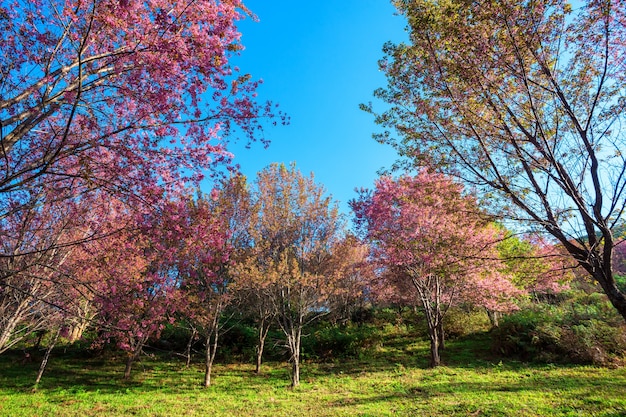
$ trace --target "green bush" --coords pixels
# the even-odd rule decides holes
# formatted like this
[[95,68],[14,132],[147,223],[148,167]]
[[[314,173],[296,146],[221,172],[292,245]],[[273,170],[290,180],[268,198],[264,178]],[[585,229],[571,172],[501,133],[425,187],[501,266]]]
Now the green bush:
[[252,325],[245,322],[237,322],[226,327],[220,335],[218,352],[217,353],[217,359],[224,362],[230,362],[234,360],[249,361],[255,360],[255,356],[257,339],[257,329]]
[[325,324],[321,324],[315,330],[311,332],[302,339],[302,354],[304,358],[326,360],[333,359],[356,358],[362,358],[374,346],[380,343],[381,334],[377,327],[372,325],[349,325],[332,326]]
[[445,333],[447,338],[455,338],[468,336],[468,335],[487,331],[491,328],[491,324],[485,310],[481,309],[456,307],[449,310],[444,317],[443,324]]
[[626,350],[626,326],[622,318],[610,304],[603,294],[595,293],[587,294],[581,291],[571,291],[563,301],[557,305],[539,304],[532,304],[513,314],[507,316],[502,319],[499,327],[492,332],[493,349],[497,352],[509,356],[516,356],[524,360],[550,362],[590,363],[605,366],[622,364]]

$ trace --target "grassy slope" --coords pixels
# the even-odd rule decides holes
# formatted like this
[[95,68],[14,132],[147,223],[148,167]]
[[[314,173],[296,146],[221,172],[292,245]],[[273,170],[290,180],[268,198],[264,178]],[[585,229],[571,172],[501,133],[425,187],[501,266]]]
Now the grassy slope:
[[37,363],[19,364],[16,356],[0,355],[0,416],[357,416],[413,415],[424,416],[589,416],[626,416],[626,369],[611,369],[582,366],[534,365],[491,359],[485,349],[485,336],[450,343],[444,355],[447,365],[436,369],[426,369],[427,345],[423,342],[413,342],[405,336],[387,339],[366,355],[367,360],[344,360],[331,363],[304,363],[301,388],[288,390],[288,376],[286,364],[275,363],[267,364],[262,375],[253,375],[251,364],[216,365],[212,388],[201,389],[202,372],[200,364],[186,370],[178,359],[145,359],[136,366],[131,382],[120,381],[123,362],[77,359],[55,353],[39,388],[34,394],[30,389],[38,368]]

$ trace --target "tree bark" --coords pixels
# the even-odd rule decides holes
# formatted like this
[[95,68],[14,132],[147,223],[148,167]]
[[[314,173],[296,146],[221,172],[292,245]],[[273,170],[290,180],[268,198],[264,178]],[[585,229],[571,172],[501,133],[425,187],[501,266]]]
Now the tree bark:
[[210,333],[206,340],[205,364],[204,388],[209,387],[211,383],[211,374],[212,366],[216,353],[218,342],[218,336],[216,329],[212,338]]
[[430,349],[431,357],[429,366],[433,368],[439,366],[441,362],[440,358],[439,347],[439,342],[440,338],[437,326],[435,326],[429,329],[430,342]]
[[260,338],[257,346],[256,353],[256,363],[255,372],[256,374],[260,374],[261,369],[264,346],[265,339],[264,338]]
[[128,355],[125,365],[124,375],[124,379],[126,380],[130,379],[132,367],[132,365],[135,359],[135,353]]
[[258,335],[258,342],[256,350],[256,364],[255,373],[259,374],[261,369],[262,359],[264,348],[265,341],[269,330],[270,324],[266,318],[262,318],[259,324]]
[[8,320],[8,322],[5,327],[1,330],[0,335],[0,353],[6,351],[5,347],[8,343],[15,328],[18,322],[13,317]]
[[588,270],[600,285],[604,291],[612,305],[616,308],[623,318],[626,320],[626,298],[622,292],[617,287],[614,279],[612,275],[608,279],[604,272],[601,268],[597,268],[594,270]]
[[125,366],[124,375],[124,379],[126,380],[130,379],[131,375],[132,365],[139,357],[143,348],[143,346],[147,340],[147,336],[146,339],[138,343],[137,348],[133,352],[128,355]]
[[297,328],[291,330],[287,335],[288,340],[288,344],[291,355],[290,359],[291,365],[291,387],[293,388],[297,387],[300,383],[300,364],[301,336],[302,326],[300,322]]
[[445,348],[445,333],[443,327],[443,318],[439,316],[437,328],[438,346],[439,350],[444,350]]
[[205,366],[204,387],[209,387],[211,383],[211,375],[212,365],[215,358],[218,345],[219,327],[219,316],[221,315],[216,312],[207,335],[206,340],[205,362]]
[[185,352],[186,358],[186,365],[184,366],[188,367],[190,366],[191,358],[191,350],[193,343],[194,340],[197,334],[197,330],[194,326],[192,329],[192,333],[187,344]]
[[210,386],[211,382],[212,361],[212,360],[209,359],[210,353],[209,354],[209,349],[207,347],[207,358],[205,362],[205,371],[204,380],[203,384],[205,388]]
[[300,383],[300,364],[299,360],[300,352],[299,346],[293,354],[291,362],[292,362],[291,373],[291,387],[293,388],[297,387]]
[[487,314],[491,324],[492,328],[498,328],[499,326],[499,322],[500,314],[499,312],[487,309]]
[[48,362],[51,352],[56,344],[57,341],[60,334],[61,329],[59,328],[56,333],[53,340],[50,343],[47,349],[41,364],[34,385],[36,389],[42,377]]

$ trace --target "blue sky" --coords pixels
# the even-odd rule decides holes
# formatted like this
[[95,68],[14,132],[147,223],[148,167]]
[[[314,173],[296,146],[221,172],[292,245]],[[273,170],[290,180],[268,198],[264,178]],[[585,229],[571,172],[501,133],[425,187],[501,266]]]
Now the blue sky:
[[355,196],[354,187],[371,187],[380,168],[389,167],[396,158],[393,149],[375,142],[370,135],[378,129],[371,115],[359,110],[358,104],[373,100],[372,93],[376,88],[385,86],[385,75],[378,70],[377,62],[382,56],[382,46],[387,40],[397,42],[405,39],[405,19],[394,14],[394,9],[388,0],[323,0],[316,2],[265,0],[249,0],[244,3],[260,20],[256,22],[248,19],[239,23],[245,50],[233,61],[242,71],[264,81],[259,90],[259,98],[279,103],[281,109],[291,117],[290,126],[266,127],[265,136],[271,140],[270,148],[264,149],[258,142],[249,151],[238,145],[231,148],[244,173],[252,180],[259,171],[273,162],[295,163],[303,173],[314,172],[317,183],[323,184],[334,199],[339,200],[341,211],[348,213],[347,201]]

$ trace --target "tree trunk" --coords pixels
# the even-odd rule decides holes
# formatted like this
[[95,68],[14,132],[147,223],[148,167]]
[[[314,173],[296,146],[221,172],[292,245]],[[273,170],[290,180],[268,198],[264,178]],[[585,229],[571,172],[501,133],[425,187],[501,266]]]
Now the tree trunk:
[[295,329],[291,329],[290,333],[286,333],[288,340],[288,345],[291,355],[290,359],[291,365],[291,371],[290,375],[291,379],[291,387],[294,388],[298,386],[300,382],[300,353],[301,345],[300,347],[301,335],[301,326]]
[[68,337],[70,344],[73,344],[80,339],[81,339],[84,332],[87,328],[91,321],[95,317],[95,313],[91,312],[91,305],[89,301],[85,300],[79,304],[79,312],[74,320],[72,320],[71,327]]
[[607,279],[603,272],[601,268],[598,267],[595,271],[587,271],[592,272],[592,274],[596,281],[600,284],[612,305],[615,307],[626,321],[626,298],[624,294],[618,289],[613,278]]
[[56,333],[54,339],[50,343],[47,349],[39,369],[34,386],[36,389],[42,377],[49,359],[51,353],[58,339],[61,329],[59,328]]
[[129,353],[129,354],[126,361],[124,373],[124,379],[126,380],[130,379],[131,375],[132,366],[134,362],[138,359],[141,353],[144,344],[147,339],[146,337],[146,340],[139,343],[137,347],[134,351],[135,352]]
[[77,324],[72,325],[68,336],[68,340],[70,344],[73,344],[82,337],[85,327],[77,323]]
[[219,320],[218,315],[214,320],[212,324],[212,329],[209,330],[206,340],[205,362],[205,366],[204,387],[209,387],[211,383],[211,375],[212,365],[215,358],[218,345],[219,327]]
[[441,317],[437,326],[438,347],[440,351],[445,349],[445,333],[443,327],[443,322]]
[[6,320],[4,328],[0,331],[0,353],[5,351],[5,346],[8,345],[14,330],[22,319],[22,304],[20,304],[15,310],[9,319],[7,321],[6,316],[3,318]]
[[432,327],[434,328],[429,329],[430,345],[430,349],[431,357],[429,366],[433,368],[439,366],[441,362],[440,358],[439,347],[439,342],[440,338],[437,326]]
[[194,340],[197,334],[197,330],[194,326],[192,329],[192,333],[187,344],[185,352],[186,358],[186,367],[190,367],[191,357],[191,350],[193,343]]
[[269,330],[270,324],[267,319],[263,318],[259,323],[258,338],[258,342],[256,350],[257,355],[256,358],[256,368],[255,370],[256,374],[259,374],[261,369],[262,359],[264,348],[265,341]]
[[126,361],[124,373],[124,379],[126,380],[130,379],[132,367],[135,358],[135,354],[133,353],[134,354],[129,354]]
[[89,320],[82,320],[82,319],[78,322],[73,324],[71,328],[70,333],[68,337],[70,344],[73,344],[77,341],[81,339],[84,332],[89,324]]
[[256,356],[256,365],[255,372],[256,374],[260,374],[261,367],[262,363],[262,359],[264,347],[264,342],[265,342],[264,338],[260,339],[256,350],[257,355]]
[[205,364],[205,369],[204,382],[203,384],[205,388],[210,386],[211,382],[212,359],[209,359],[210,354],[209,352],[209,348],[207,348],[207,352],[206,354],[207,356]]
[[299,347],[298,347],[292,356],[291,379],[291,387],[293,388],[297,387],[300,383],[300,368],[299,357],[300,353],[299,351]]
[[500,312],[487,309],[487,314],[491,324],[492,328],[498,328],[499,326],[499,319],[501,315],[501,313]]

